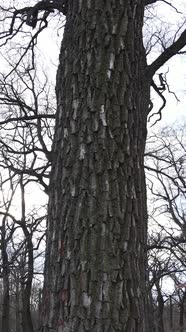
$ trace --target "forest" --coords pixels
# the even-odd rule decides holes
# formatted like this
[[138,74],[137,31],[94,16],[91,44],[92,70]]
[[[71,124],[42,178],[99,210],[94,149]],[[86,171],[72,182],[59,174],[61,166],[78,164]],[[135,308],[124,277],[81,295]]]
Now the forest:
[[[186,117],[177,116],[177,104],[184,110],[186,46],[186,4],[181,0],[44,0],[38,1],[0,0],[0,328],[1,332],[186,332]],[[172,113],[178,117],[173,123],[170,118]]]

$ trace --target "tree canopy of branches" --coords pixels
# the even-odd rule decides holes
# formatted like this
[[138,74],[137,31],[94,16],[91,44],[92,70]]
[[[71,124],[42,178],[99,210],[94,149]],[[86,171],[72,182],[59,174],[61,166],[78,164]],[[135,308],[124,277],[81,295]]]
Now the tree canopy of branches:
[[[48,192],[49,175],[51,164],[51,146],[53,135],[53,125],[55,114],[55,105],[53,102],[52,92],[46,74],[41,72],[39,80],[35,70],[28,71],[28,62],[25,57],[21,67],[17,68],[12,76],[6,79],[1,74],[0,83],[0,96],[1,110],[0,131],[1,135],[0,140],[0,164],[1,176],[0,180],[1,192],[0,219],[1,217],[1,253],[0,264],[3,290],[2,297],[2,313],[1,332],[10,332],[15,321],[16,332],[21,332],[26,331],[33,332],[38,323],[32,321],[33,310],[31,305],[33,281],[42,283],[44,247],[45,245],[46,205],[47,201],[45,197]],[[32,198],[31,191],[39,192],[40,200],[38,203],[31,203]]]

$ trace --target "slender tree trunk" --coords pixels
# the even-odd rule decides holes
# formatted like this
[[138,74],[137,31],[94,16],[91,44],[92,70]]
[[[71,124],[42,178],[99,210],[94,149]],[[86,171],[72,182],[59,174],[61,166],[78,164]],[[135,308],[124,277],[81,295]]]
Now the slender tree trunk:
[[10,330],[10,323],[9,325],[10,317],[10,296],[9,291],[10,293],[9,280],[9,273],[10,275],[8,256],[7,251],[6,232],[5,219],[6,221],[5,217],[2,222],[2,225],[0,229],[1,233],[1,247],[2,263],[3,267],[2,268],[2,279],[3,283],[2,306],[2,317],[1,332],[9,332]]
[[23,331],[32,332],[34,332],[34,330],[31,316],[30,305],[30,296],[31,290],[29,285],[27,285],[23,292]]
[[27,247],[28,265],[26,273],[27,273],[26,281],[24,283],[22,294],[23,309],[22,313],[23,315],[22,319],[23,325],[23,331],[30,332],[34,332],[33,324],[32,321],[30,304],[31,294],[32,285],[33,273],[33,246],[31,238],[31,236],[26,228],[23,227],[24,234],[26,238],[27,242]]
[[10,314],[9,316],[10,308],[10,304],[9,287],[9,273],[5,270],[7,270],[7,268],[3,268],[3,298],[2,315],[2,323],[1,332],[9,332],[9,328]]
[[39,296],[38,311],[38,328],[42,319],[42,290],[40,287],[39,292]]
[[184,332],[184,298],[182,298],[180,302],[180,306],[179,319],[179,330],[180,332]]
[[149,84],[143,76],[146,67],[145,54],[142,41],[143,7],[141,0],[133,1],[113,0],[75,1],[69,0],[66,26],[60,56],[60,63],[57,78],[57,115],[55,136],[53,149],[54,159],[51,178],[44,290],[43,297],[43,324],[42,331],[47,332],[75,331],[90,332],[143,332],[149,330],[145,325],[145,303],[146,299],[145,282],[147,214],[146,209],[146,195],[144,171],[144,151],[146,136],[146,119],[149,100]]
[[[32,321],[30,304],[31,298],[31,294],[33,275],[33,270],[34,262],[33,251],[32,235],[30,231],[28,229],[26,224],[25,211],[25,191],[23,181],[23,177],[20,182],[21,191],[22,215],[21,226],[25,237],[26,243],[26,251],[25,255],[27,256],[27,265],[26,276],[26,280],[24,280],[24,285],[22,293],[23,311],[23,315],[22,319],[23,325],[23,331],[28,332],[34,332],[34,329]],[[25,276],[23,276],[23,279],[25,279]]]
[[158,332],[164,332],[164,323],[163,319],[164,307],[164,302],[161,290],[159,283],[160,282],[159,279],[156,283],[156,286],[158,294],[157,298],[158,306]]
[[170,304],[170,331],[172,332],[173,330],[173,309],[172,296],[171,295],[169,296],[170,302],[169,306]]
[[152,291],[150,287],[148,290],[148,315],[147,315],[149,331],[152,332],[156,332],[156,326],[155,328],[156,324],[154,314],[154,309],[153,302]]
[[19,278],[19,274],[20,273],[16,274],[16,301],[15,306],[16,316],[15,314],[16,320],[16,325],[15,323],[16,327],[15,332],[22,332],[21,316],[22,308],[21,296],[19,295],[21,295],[21,291]]

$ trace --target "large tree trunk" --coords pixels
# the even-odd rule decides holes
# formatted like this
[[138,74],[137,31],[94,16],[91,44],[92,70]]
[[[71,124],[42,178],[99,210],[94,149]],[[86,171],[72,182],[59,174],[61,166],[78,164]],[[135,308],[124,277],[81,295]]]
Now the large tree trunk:
[[60,57],[60,63],[57,78],[57,115],[55,136],[53,149],[54,159],[51,177],[44,291],[43,296],[43,332],[75,331],[101,332],[128,331],[138,332],[149,331],[145,326],[145,280],[147,216],[146,207],[146,195],[143,158],[146,136],[146,119],[149,100],[149,83],[143,78],[146,66],[145,55],[142,40],[143,8],[142,1],[106,0],[92,0],[80,1],[68,0],[68,13]]

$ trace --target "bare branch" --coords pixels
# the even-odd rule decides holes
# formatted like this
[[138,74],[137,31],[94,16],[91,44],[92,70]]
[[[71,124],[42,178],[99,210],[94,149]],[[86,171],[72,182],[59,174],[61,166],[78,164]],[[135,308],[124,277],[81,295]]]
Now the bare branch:
[[161,67],[170,59],[178,53],[186,44],[186,28],[182,33],[181,35],[172,45],[165,49],[163,53],[153,62],[147,68],[146,72],[146,76],[149,78],[153,77],[153,76],[157,70]]
[[145,2],[145,6],[152,4],[158,1],[162,1],[160,0],[146,0]]
[[169,2],[165,0],[145,0],[145,6],[146,6],[150,5],[159,1],[163,2],[173,8],[177,13],[181,13],[182,12],[178,11],[178,9]]
[[44,11],[44,16],[40,19],[45,22],[46,26],[47,24],[47,20],[46,20],[49,14],[49,13],[53,12],[54,8],[66,15],[66,10],[67,2],[66,0],[60,1],[54,0],[52,1],[42,1],[38,2],[35,6],[20,8],[22,9],[15,10],[13,16],[10,28],[10,34],[12,34],[15,21],[18,15],[25,16],[26,16],[26,24],[32,27],[33,28],[35,28],[38,20],[38,15],[39,11]]
[[11,123],[14,121],[16,122],[23,121],[35,120],[44,119],[44,118],[47,119],[55,119],[55,115],[53,114],[39,114],[30,116],[15,117],[11,117],[2,121],[0,121],[0,125]]
[[[153,114],[149,116],[148,121],[150,121],[151,117],[153,117],[155,115],[159,115],[159,117],[151,126],[151,127],[155,125],[158,121],[160,121],[162,117],[162,113],[161,113],[164,108],[165,108],[166,104],[166,100],[162,93],[162,90],[161,92],[160,87],[159,89],[153,80],[152,79],[152,83],[151,84],[153,88],[160,97],[161,98],[163,102],[162,105],[158,111],[159,112],[153,113]],[[150,110],[151,112],[152,107]]]

